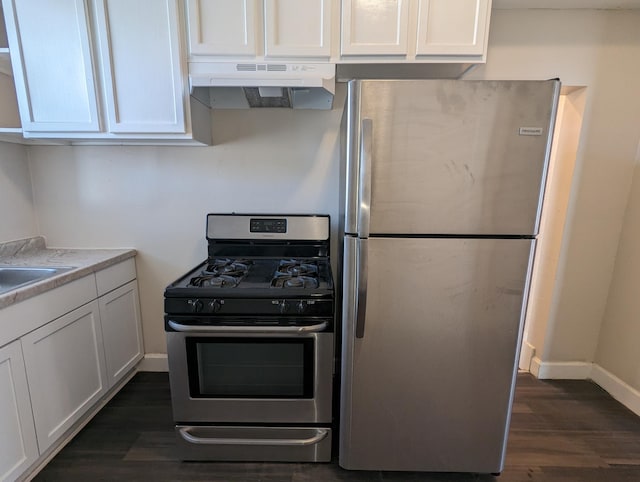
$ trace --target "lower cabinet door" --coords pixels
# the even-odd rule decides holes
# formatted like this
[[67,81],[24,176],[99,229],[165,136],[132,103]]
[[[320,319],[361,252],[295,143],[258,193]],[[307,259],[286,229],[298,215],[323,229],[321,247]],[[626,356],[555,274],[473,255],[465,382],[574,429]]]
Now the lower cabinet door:
[[98,301],[94,300],[26,335],[22,339],[22,344],[39,448],[42,453],[61,436],[94,404],[103,396],[107,389],[103,343],[99,315]]
[[38,451],[29,395],[20,340],[16,340],[0,349],[0,480],[14,480],[32,464],[38,457]]
[[143,346],[137,282],[134,280],[100,297],[99,302],[100,314],[104,343],[108,383],[110,388],[116,383],[128,372],[132,369],[143,356]]

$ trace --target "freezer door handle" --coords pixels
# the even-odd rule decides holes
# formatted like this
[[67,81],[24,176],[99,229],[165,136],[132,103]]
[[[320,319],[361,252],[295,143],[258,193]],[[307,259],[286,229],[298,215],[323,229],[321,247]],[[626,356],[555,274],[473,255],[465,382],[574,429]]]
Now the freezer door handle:
[[356,306],[356,321],[355,332],[356,338],[364,338],[367,296],[368,270],[367,264],[368,262],[368,239],[358,239],[357,262],[357,279]]
[[372,178],[373,132],[373,123],[372,119],[362,119],[361,128],[360,161],[359,182],[358,230],[359,236],[366,239],[369,235],[370,227],[371,184]]

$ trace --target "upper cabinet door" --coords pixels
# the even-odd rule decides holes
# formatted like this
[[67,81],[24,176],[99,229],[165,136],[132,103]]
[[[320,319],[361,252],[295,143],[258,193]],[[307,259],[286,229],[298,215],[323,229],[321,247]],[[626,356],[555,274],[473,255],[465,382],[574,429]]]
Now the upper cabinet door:
[[328,58],[331,54],[331,29],[332,7],[333,0],[265,0],[264,6],[265,10],[265,58],[278,57],[319,57]]
[[8,39],[12,55],[19,60],[21,67],[13,69],[23,130],[36,132],[51,131],[98,132],[100,128],[98,105],[95,85],[86,1],[80,0],[58,0],[54,3],[37,0],[3,0]]
[[491,1],[487,0],[419,0],[419,9],[416,55],[484,55]]
[[256,0],[188,0],[187,7],[189,30],[189,55],[238,56],[255,56],[257,52],[256,38],[257,14],[258,9]]
[[185,133],[185,119],[180,51],[179,25],[177,0],[95,0],[98,48],[101,61],[108,131],[112,133]]
[[369,0],[342,0],[342,24],[341,55],[407,55],[409,0],[381,0],[373,2]]

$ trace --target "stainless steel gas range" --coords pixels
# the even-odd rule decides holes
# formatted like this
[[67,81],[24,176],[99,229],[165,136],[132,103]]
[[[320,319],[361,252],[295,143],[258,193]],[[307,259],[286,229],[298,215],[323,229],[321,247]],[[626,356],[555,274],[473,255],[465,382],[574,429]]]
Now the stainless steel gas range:
[[332,396],[334,369],[334,290],[329,258],[329,216],[295,215],[280,216],[264,215],[208,214],[207,221],[208,259],[165,289],[165,320],[173,411],[180,455],[183,460],[252,461],[329,461],[331,457]]

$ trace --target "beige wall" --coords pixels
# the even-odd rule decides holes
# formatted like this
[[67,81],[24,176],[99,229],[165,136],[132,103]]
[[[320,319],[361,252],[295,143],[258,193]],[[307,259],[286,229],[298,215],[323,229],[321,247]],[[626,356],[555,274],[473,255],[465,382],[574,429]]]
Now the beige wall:
[[25,146],[10,143],[0,142],[0,243],[35,236],[38,232],[34,208],[31,183]]
[[542,216],[539,234],[526,318],[524,339],[528,345],[521,355],[520,367],[527,370],[531,368],[531,358],[534,354],[529,352],[529,346],[544,347],[556,293],[556,281],[558,274],[558,266],[562,250],[568,204],[571,198],[571,188],[577,151],[579,143],[582,124],[582,115],[585,106],[586,88],[577,88],[564,93],[560,96]]
[[[331,215],[335,233],[337,229],[338,194],[338,139],[341,109],[330,111],[295,111],[286,109],[214,111],[214,146],[210,147],[29,147],[36,204],[41,221],[41,228],[51,247],[133,247],[139,250],[137,261],[146,353],[165,353],[166,347],[163,324],[163,289],[170,283],[206,258],[205,217],[208,212],[287,213],[325,213]],[[336,105],[344,103],[344,90],[341,85]]]
[[[640,167],[636,165],[631,195],[626,215],[609,296],[601,329],[598,348],[595,361],[606,370],[615,375],[636,390],[640,390],[640,195]],[[640,164],[640,147],[639,145],[638,161]],[[640,123],[637,128],[640,132]]]
[[597,59],[598,71],[593,83],[593,99],[590,127],[583,141],[582,175],[577,179],[579,183],[574,205],[570,237],[567,244],[563,285],[557,295],[557,306],[555,314],[555,326],[545,350],[546,359],[557,361],[593,361],[607,294],[632,177],[637,146],[640,139],[640,98],[637,81],[640,77],[640,13],[609,13],[606,23],[606,33]]
[[633,162],[638,141],[640,118],[640,98],[637,87],[640,74],[640,11],[552,10],[499,10],[493,12],[487,65],[471,73],[475,78],[538,78],[559,77],[565,85],[586,86],[586,108],[557,275],[557,285],[554,290],[550,316],[543,337],[543,346],[536,346],[536,355],[544,361],[593,361],[613,270],[614,260],[633,173]]
[[[141,251],[138,259],[146,352],[165,352],[162,324],[162,292],[165,285],[202,259],[205,253],[204,216],[210,211],[323,212],[333,215],[334,233],[338,207],[338,127],[341,113],[338,107],[331,112],[235,111],[214,113],[214,135],[217,145],[205,148],[132,147],[28,147],[36,204],[42,230],[52,246],[105,247],[133,246]],[[635,82],[640,76],[640,12],[529,10],[499,10],[493,12],[488,63],[469,73],[468,78],[507,79],[544,79],[559,76],[565,85],[586,86],[584,120],[557,275],[558,283],[552,294],[550,318],[540,335],[537,355],[548,361],[593,360],[610,283],[631,182],[640,118],[640,101]]]

